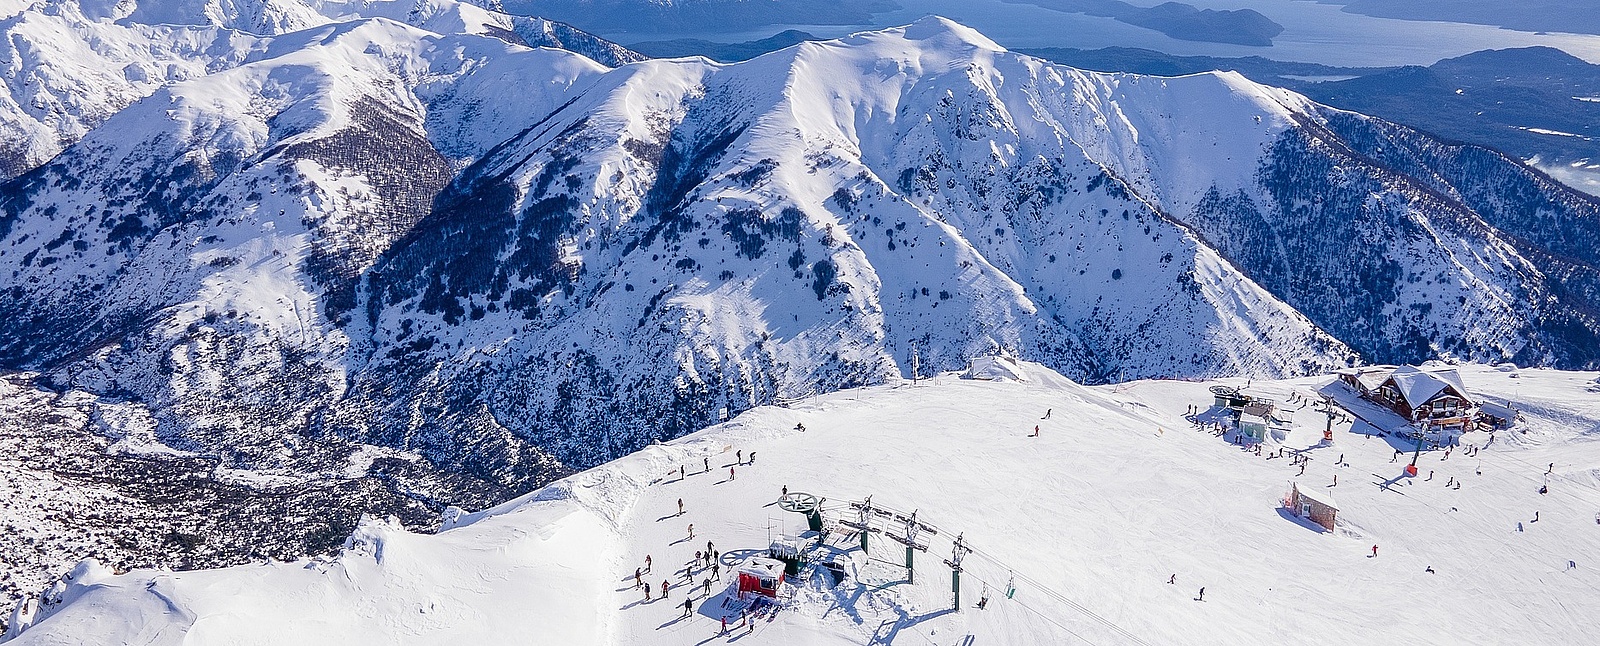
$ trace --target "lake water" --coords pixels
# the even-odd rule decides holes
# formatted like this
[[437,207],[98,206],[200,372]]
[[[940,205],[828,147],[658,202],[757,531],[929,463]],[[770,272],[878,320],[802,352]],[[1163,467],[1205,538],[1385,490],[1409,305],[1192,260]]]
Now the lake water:
[[[1180,55],[1202,55],[1231,57],[1255,55],[1280,60],[1310,62],[1342,66],[1428,65],[1440,59],[1486,49],[1543,45],[1557,47],[1591,62],[1600,63],[1600,36],[1533,33],[1472,24],[1394,20],[1344,13],[1339,7],[1302,0],[1183,0],[1198,7],[1216,9],[1255,9],[1286,28],[1270,48],[1175,40],[1157,32],[1108,19],[1053,11],[1032,5],[1008,3],[1001,0],[898,0],[904,9],[876,15],[872,26],[772,25],[739,33],[645,34],[613,33],[604,35],[624,43],[692,36],[722,42],[738,42],[766,37],[786,29],[800,29],[822,37],[835,37],[863,29],[902,25],[928,14],[942,15],[972,27],[1008,48],[1051,47],[1099,48],[1113,46],[1140,47]],[[1135,0],[1135,4],[1154,5],[1156,0]]]

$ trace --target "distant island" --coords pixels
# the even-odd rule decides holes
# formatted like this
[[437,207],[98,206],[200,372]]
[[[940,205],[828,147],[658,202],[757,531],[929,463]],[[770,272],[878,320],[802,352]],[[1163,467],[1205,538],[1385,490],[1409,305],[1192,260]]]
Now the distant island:
[[629,49],[652,58],[676,58],[688,56],[703,56],[716,61],[726,63],[742,61],[773,51],[818,38],[810,33],[791,29],[779,33],[767,38],[737,43],[721,43],[700,39],[686,38],[669,40],[640,42],[629,45]]
[[1182,40],[1268,47],[1273,44],[1272,39],[1284,31],[1284,27],[1252,9],[1224,10],[1199,9],[1191,5],[1177,2],[1168,2],[1152,7],[1141,7],[1119,0],[1003,0],[1015,4],[1029,4],[1056,11],[1111,18],[1121,22],[1158,31],[1172,38]]

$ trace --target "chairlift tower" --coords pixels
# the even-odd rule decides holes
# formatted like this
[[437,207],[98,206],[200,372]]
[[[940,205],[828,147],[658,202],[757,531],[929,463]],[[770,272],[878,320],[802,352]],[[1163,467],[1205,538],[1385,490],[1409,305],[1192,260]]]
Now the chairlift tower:
[[1323,407],[1321,411],[1326,415],[1326,424],[1323,436],[1323,440],[1329,444],[1333,444],[1332,425],[1336,415],[1333,397],[1323,393]]
[[913,556],[915,548],[917,545],[916,539],[920,525],[917,521],[917,511],[913,511],[905,526],[907,582],[914,584],[914,563]]
[[961,610],[960,597],[960,575],[962,571],[961,563],[964,557],[972,550],[964,544],[964,534],[958,534],[952,549],[952,557],[947,563],[952,569],[953,609],[957,611]]
[[859,516],[859,523],[860,545],[863,555],[868,554],[870,527],[870,519],[872,515],[871,496],[867,496],[858,510]]

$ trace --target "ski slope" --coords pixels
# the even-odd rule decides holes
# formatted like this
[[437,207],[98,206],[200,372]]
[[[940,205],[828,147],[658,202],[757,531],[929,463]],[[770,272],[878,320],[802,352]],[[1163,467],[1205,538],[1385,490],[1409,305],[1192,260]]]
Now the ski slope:
[[[1142,381],[1096,388],[1081,387],[1035,364],[1022,364],[1023,381],[967,380],[955,376],[833,393],[785,408],[761,407],[720,425],[573,476],[497,508],[453,518],[438,535],[414,535],[379,519],[362,526],[338,557],[190,572],[136,571],[117,577],[87,562],[44,596],[50,602],[14,644],[724,644],[1329,644],[1584,643],[1600,630],[1600,388],[1594,373],[1462,367],[1468,388],[1516,402],[1528,417],[1521,432],[1503,432],[1475,458],[1424,451],[1418,478],[1405,480],[1387,438],[1368,436],[1360,422],[1335,425],[1333,446],[1318,447],[1324,415],[1290,404],[1295,429],[1283,446],[1311,458],[1303,477],[1291,460],[1262,458],[1184,420],[1189,405],[1210,406],[1209,382]],[[779,536],[803,531],[803,519],[772,504],[784,487],[823,496],[826,521],[855,518],[844,503],[871,496],[874,504],[910,513],[938,529],[907,584],[901,547],[875,535],[869,557],[851,549],[838,554],[850,576],[838,587],[804,579],[747,631],[718,636],[722,583],[684,619],[681,569],[709,539],[722,553],[723,571]],[[1279,500],[1295,480],[1335,497],[1341,509],[1339,531],[1327,533],[1279,512]],[[965,562],[962,609],[950,611],[949,547],[956,532],[975,549]],[[1331,377],[1250,383],[1247,392],[1279,400],[1310,395]],[[671,578],[670,600],[645,603],[631,580],[647,554],[653,558],[652,584]],[[1462,444],[1484,445],[1487,433],[1471,433]],[[986,584],[991,598],[985,610],[975,608]],[[1000,593],[1015,575],[1015,597]]]

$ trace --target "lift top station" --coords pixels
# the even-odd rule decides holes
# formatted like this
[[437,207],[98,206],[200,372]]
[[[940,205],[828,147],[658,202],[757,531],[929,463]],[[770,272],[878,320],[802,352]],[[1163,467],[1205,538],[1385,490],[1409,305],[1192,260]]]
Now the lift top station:
[[820,533],[823,528],[822,518],[820,512],[820,499],[816,496],[808,493],[798,492],[793,492],[783,495],[778,502],[779,508],[785,511],[804,514],[808,522],[808,526],[811,531]]

